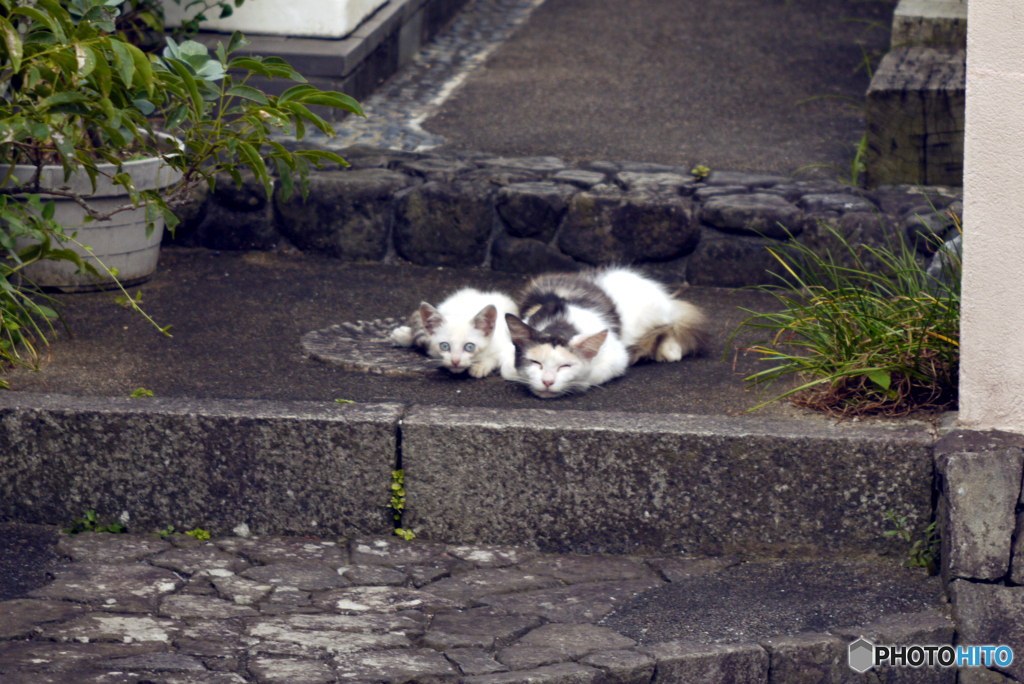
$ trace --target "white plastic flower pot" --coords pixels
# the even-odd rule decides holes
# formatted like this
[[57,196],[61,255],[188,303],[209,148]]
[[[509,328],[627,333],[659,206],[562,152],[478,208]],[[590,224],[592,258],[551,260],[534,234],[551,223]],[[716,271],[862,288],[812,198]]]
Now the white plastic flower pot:
[[[54,218],[68,235],[76,234],[75,241],[53,247],[73,249],[96,268],[101,277],[77,272],[72,262],[42,260],[27,266],[23,271],[26,278],[38,286],[56,288],[69,292],[109,289],[116,286],[102,265],[115,269],[122,285],[128,286],[147,281],[156,270],[164,225],[162,217],[157,218],[153,232],[147,238],[144,205],[116,214],[109,220],[85,222],[85,210],[73,200],[56,197]],[[101,164],[95,194],[85,170],[79,170],[65,183],[61,166],[46,166],[42,168],[41,186],[45,188],[65,188],[77,194],[91,196],[87,201],[94,209],[103,213],[130,202],[129,195],[123,187],[112,184],[103,174],[115,175],[116,167],[110,164]],[[148,158],[123,163],[123,171],[131,175],[135,188],[140,191],[165,188],[181,179],[180,172],[163,164],[159,158]],[[19,183],[29,180],[35,170],[34,166],[15,166],[13,175]],[[19,249],[31,243],[22,238],[17,244]],[[83,246],[91,247],[91,255]]]

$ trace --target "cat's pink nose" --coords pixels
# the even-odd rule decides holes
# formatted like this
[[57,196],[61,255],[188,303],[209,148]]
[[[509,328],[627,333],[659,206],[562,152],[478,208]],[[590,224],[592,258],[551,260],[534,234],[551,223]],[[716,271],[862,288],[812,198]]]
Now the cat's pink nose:
[[454,367],[458,367],[460,363],[460,359],[452,359],[452,361],[451,362]]
[[552,380],[543,379],[542,381],[546,388],[550,388],[553,384],[554,382],[553,378]]

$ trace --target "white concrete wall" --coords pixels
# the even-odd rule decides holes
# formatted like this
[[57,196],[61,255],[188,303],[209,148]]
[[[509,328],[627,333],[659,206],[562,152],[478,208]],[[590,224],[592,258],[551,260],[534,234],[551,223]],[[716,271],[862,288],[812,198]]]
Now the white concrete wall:
[[968,31],[964,181],[964,258],[960,390],[960,421],[967,427],[1024,432],[1024,0],[971,0],[968,9]]
[[[219,19],[220,10],[216,8],[207,12],[208,21],[202,23],[203,30],[230,32],[238,30],[246,34],[260,34],[296,37],[341,38],[355,30],[360,23],[388,0],[246,0],[241,8],[235,8],[231,17]],[[189,0],[181,0],[180,6],[171,0],[165,0],[164,5],[167,26],[179,26],[185,13],[181,8],[188,4]],[[187,13],[193,17],[198,12],[193,8]]]

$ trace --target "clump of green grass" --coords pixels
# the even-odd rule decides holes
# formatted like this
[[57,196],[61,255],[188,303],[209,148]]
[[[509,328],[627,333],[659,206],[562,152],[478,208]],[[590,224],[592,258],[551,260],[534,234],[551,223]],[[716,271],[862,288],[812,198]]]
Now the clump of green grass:
[[752,411],[785,397],[802,406],[845,417],[871,414],[898,417],[915,411],[948,409],[956,406],[959,362],[960,254],[946,254],[942,279],[931,278],[918,262],[914,249],[903,241],[887,247],[853,246],[831,227],[825,226],[832,234],[840,254],[834,256],[830,250],[819,252],[792,240],[789,251],[771,250],[785,271],[779,277],[782,289],[765,287],[782,305],[779,312],[765,314],[743,310],[752,315],[739,326],[767,331],[771,337],[749,348],[771,366],[745,378],[750,387],[764,387],[784,378],[795,378],[796,386],[756,406]]

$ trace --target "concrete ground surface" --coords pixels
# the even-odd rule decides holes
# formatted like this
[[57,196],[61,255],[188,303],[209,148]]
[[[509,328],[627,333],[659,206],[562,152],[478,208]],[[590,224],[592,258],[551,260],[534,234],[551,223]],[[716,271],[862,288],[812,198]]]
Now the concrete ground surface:
[[[0,681],[16,684],[131,682],[213,684],[321,682],[378,677],[362,670],[370,656],[341,653],[337,631],[388,636],[439,677],[497,677],[506,669],[543,669],[537,681],[584,681],[598,671],[640,673],[674,655],[645,647],[680,638],[740,642],[757,668],[768,636],[811,631],[835,672],[848,672],[842,656],[853,626],[876,624],[866,631],[923,644],[952,636],[938,584],[902,568],[897,559],[862,559],[767,565],[711,559],[696,567],[645,559],[589,561],[516,550],[458,550],[415,543],[387,562],[358,555],[357,544],[341,540],[338,556],[321,567],[283,567],[298,540],[270,538],[254,547],[235,538],[201,546],[179,536],[170,542],[133,537],[146,551],[126,553],[115,535],[87,535],[54,547],[56,528],[8,525],[0,529],[0,594],[4,628],[0,649]],[[449,140],[442,151],[475,149],[510,155],[558,155],[570,160],[618,159],[786,174],[817,163],[807,174],[833,177],[845,171],[864,126],[858,109],[840,98],[861,98],[869,79],[861,60],[885,48],[892,2],[773,0],[711,2],[546,0],[525,26],[423,126]],[[162,337],[138,315],[114,304],[109,293],[57,296],[71,333],[59,332],[42,373],[18,370],[5,375],[14,391],[124,397],[141,386],[163,397],[389,402],[460,406],[737,415],[758,403],[758,395],[744,388],[743,376],[760,367],[753,354],[726,352],[726,340],[749,309],[768,310],[775,301],[764,293],[690,288],[684,295],[710,315],[712,347],[699,358],[633,367],[625,377],[584,394],[545,402],[499,377],[475,380],[438,371],[409,378],[348,371],[302,356],[301,335],[344,322],[404,316],[423,299],[435,300],[463,284],[518,289],[526,278],[476,269],[428,269],[399,264],[347,264],[295,253],[234,253],[166,248],[156,277],[142,288],[144,309],[174,337]],[[445,582],[435,609],[373,608],[374,619],[402,622],[395,628],[332,626],[347,611],[325,607],[322,594],[372,587],[416,589]],[[543,630],[516,650],[514,641],[548,624],[576,624],[576,639],[595,641],[594,619],[570,620],[545,613],[540,603],[566,609],[577,602],[616,614],[598,631],[617,655],[603,658],[563,643],[557,654],[536,654]],[[494,634],[466,624],[447,641],[428,641],[434,613],[474,610],[490,619]],[[533,579],[505,589],[506,608],[484,587],[500,569]],[[106,618],[132,597],[110,587],[132,579],[144,596],[115,628]],[[524,594],[619,582],[638,583],[586,595],[528,596]],[[744,601],[767,600],[756,621],[721,602],[727,594]],[[764,415],[821,422],[819,418],[776,403]],[[807,604],[774,601],[790,579]],[[299,625],[307,613],[332,616],[319,628]],[[925,617],[885,623],[888,611]],[[699,627],[680,618],[697,612],[709,619]],[[565,570],[559,564],[586,564],[586,572]],[[739,349],[757,338],[748,332],[739,338]],[[376,681],[405,681],[401,671]],[[281,668],[298,661],[302,675]],[[130,630],[150,628],[148,641]]]
[[438,150],[478,150],[511,156],[552,155],[575,161],[622,160],[683,165],[705,164],[713,169],[769,172],[834,178],[849,175],[850,162],[864,131],[862,108],[872,69],[888,49],[894,1],[888,0],[724,0],[713,2],[681,2],[677,0],[544,0],[521,29],[502,45],[423,124],[424,129],[449,141]]
[[[537,399],[522,386],[504,381],[496,374],[484,379],[451,375],[442,369],[404,378],[349,371],[303,356],[298,340],[306,333],[342,323],[391,317],[404,318],[425,299],[434,303],[463,285],[518,291],[528,278],[481,269],[427,268],[405,265],[355,264],[299,254],[222,252],[173,248],[163,250],[158,275],[141,287],[143,308],[161,327],[170,325],[172,337],[164,337],[142,317],[115,304],[111,293],[88,293],[57,296],[71,332],[60,331],[42,373],[19,370],[7,375],[13,390],[80,395],[126,396],[141,386],[162,397],[300,400],[329,402],[339,398],[360,402],[393,402],[487,407],[631,411],[654,413],[737,414],[758,404],[759,393],[746,390],[743,376],[760,367],[755,354],[733,351],[723,360],[729,336],[747,315],[740,309],[769,310],[776,304],[773,296],[753,290],[687,288],[683,295],[709,314],[713,341],[704,355],[669,364],[645,364],[631,368],[625,376],[586,393],[552,400]],[[793,412],[782,404],[768,407],[766,415],[789,415]],[[751,331],[740,338],[740,347],[760,337]],[[417,353],[398,349],[403,356]]]
[[[952,643],[952,623],[947,617],[939,581],[882,559],[768,560],[741,562],[734,558],[614,557],[543,554],[520,548],[443,544],[368,537],[344,540],[303,537],[224,538],[202,541],[180,534],[158,539],[157,535],[88,533],[63,537],[57,546],[63,561],[52,569],[55,581],[0,605],[0,678],[7,684],[274,684],[423,681],[504,684],[515,682],[665,682],[849,681],[846,647],[862,636],[884,643]],[[915,681],[947,681],[949,671],[915,671]]]

